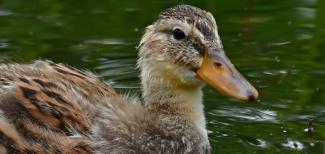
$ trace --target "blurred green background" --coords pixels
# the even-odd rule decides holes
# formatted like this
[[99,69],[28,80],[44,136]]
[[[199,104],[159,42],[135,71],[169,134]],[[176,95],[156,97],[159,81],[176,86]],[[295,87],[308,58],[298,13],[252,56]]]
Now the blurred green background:
[[[219,26],[219,32],[228,55],[237,68],[257,87],[260,93],[260,98],[257,103],[243,103],[224,97],[210,87],[205,88],[205,102],[210,141],[212,145],[214,153],[300,153],[325,154],[325,23],[325,0],[227,0],[201,1],[197,0],[187,1],[161,0],[142,1],[138,0],[79,0],[35,0],[31,1],[23,0],[1,0],[0,5],[0,62],[29,62],[39,59],[49,59],[56,62],[66,63],[79,68],[91,70],[111,84],[121,92],[134,92],[139,93],[139,85],[138,72],[135,67],[137,57],[135,47],[139,41],[145,27],[153,22],[160,11],[176,4],[191,4],[209,11],[213,13]],[[311,134],[307,134],[304,130],[310,120],[312,120],[315,131]]]

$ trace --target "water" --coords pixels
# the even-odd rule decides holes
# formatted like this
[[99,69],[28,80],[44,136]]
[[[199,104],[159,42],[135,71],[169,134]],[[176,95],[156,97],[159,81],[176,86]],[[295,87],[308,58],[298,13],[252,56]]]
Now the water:
[[[0,62],[12,61],[27,62],[38,59],[48,59],[69,64],[76,67],[94,71],[120,91],[134,92],[139,93],[138,71],[134,68],[136,61],[136,53],[135,48],[143,32],[145,26],[153,22],[161,10],[176,4],[185,3],[194,5],[203,8],[212,12],[217,20],[221,37],[228,55],[237,67],[258,89],[260,93],[260,98],[257,103],[242,103],[219,94],[211,87],[205,87],[205,102],[209,133],[214,153],[304,153],[321,154],[325,153],[325,53],[325,1],[319,0],[251,0],[233,1],[229,0],[207,1],[170,1],[157,0],[149,1],[117,0],[95,1],[88,0],[80,1],[69,0],[65,1],[48,0],[22,1],[2,0],[0,4]],[[309,134],[304,131],[307,127],[310,119],[315,130],[313,134]]]

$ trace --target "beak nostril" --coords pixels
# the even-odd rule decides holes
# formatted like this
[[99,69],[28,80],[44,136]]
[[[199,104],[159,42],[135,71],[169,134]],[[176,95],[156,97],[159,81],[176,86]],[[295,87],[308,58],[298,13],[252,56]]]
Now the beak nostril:
[[214,62],[214,65],[217,67],[221,67],[222,65],[222,64],[218,62]]

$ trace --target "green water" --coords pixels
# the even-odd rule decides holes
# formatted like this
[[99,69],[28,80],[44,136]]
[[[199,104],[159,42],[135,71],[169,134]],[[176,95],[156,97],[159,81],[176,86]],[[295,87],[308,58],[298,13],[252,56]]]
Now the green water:
[[[5,62],[11,61],[28,62],[38,59],[47,59],[94,71],[120,91],[139,92],[138,71],[134,68],[136,61],[136,54],[135,47],[143,32],[145,26],[153,22],[161,10],[176,4],[187,3],[206,9],[213,13],[219,26],[219,31],[228,56],[241,72],[260,91],[260,98],[257,103],[243,103],[224,97],[210,87],[205,88],[205,102],[210,141],[213,148],[213,153],[302,153],[325,154],[325,26],[325,0],[240,0],[188,1],[156,0],[150,1],[118,0],[104,0],[100,1],[88,0],[81,1],[71,0],[36,0],[32,1],[14,0],[1,0],[0,5],[0,61]],[[309,135],[303,132],[311,118],[315,129],[314,133]]]

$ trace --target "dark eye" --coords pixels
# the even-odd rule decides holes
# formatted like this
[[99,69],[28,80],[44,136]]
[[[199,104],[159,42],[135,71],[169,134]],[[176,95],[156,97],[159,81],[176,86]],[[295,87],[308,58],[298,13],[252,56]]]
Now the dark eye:
[[175,39],[180,40],[185,38],[185,34],[181,29],[177,28],[173,30],[173,35]]

